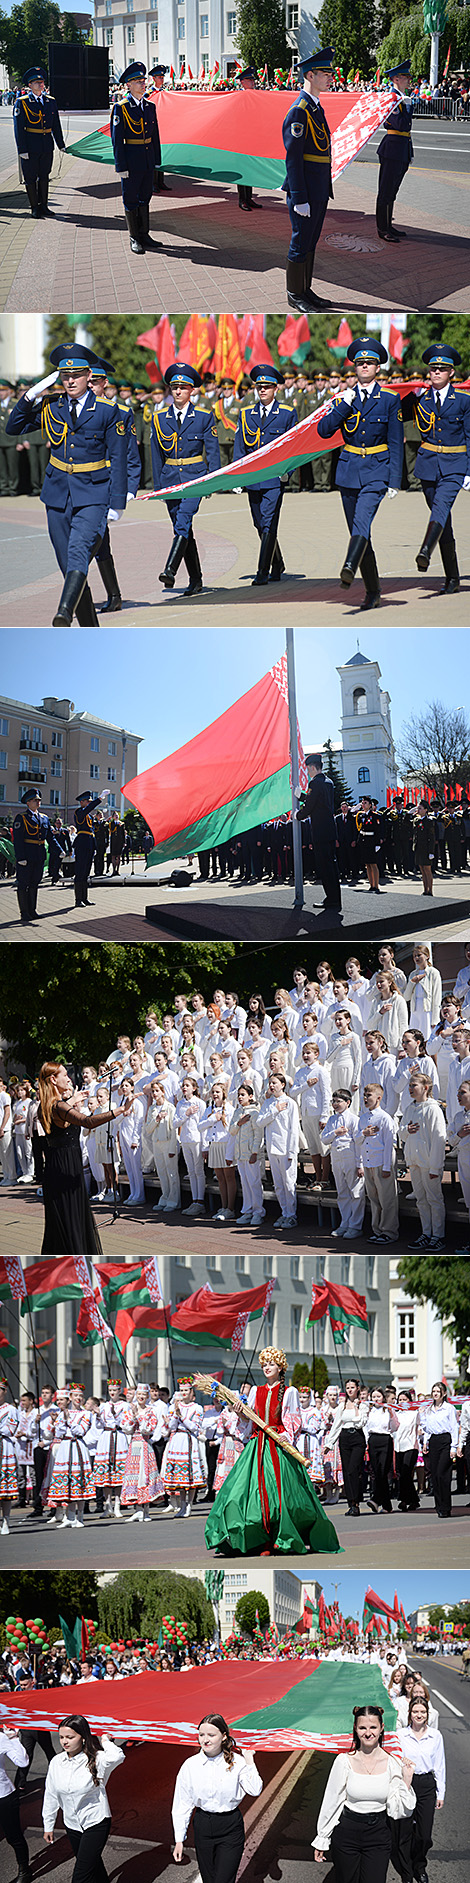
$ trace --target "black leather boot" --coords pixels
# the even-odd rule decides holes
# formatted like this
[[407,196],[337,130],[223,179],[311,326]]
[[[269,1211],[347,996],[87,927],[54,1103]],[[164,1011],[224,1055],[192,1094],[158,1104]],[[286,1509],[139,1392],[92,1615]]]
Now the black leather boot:
[[36,181],[25,181],[25,185],[33,219],[38,219],[39,215],[38,200],[38,190]]
[[278,542],[276,541],[272,556],[269,580],[272,582],[276,582],[280,581],[281,577],[285,570],[285,566]]
[[184,592],[185,596],[191,596],[202,592],[203,588],[203,580],[201,567],[196,543],[191,529],[187,542],[184,558],[190,579],[189,585]]
[[365,596],[360,606],[362,612],[377,608],[380,604],[380,587],[378,570],[375,556],[370,540],[360,562],[361,573],[365,586]]
[[450,544],[444,543],[441,536],[440,551],[446,580],[438,592],[442,594],[453,594],[458,592],[460,588],[460,573],[456,554],[455,541]]
[[311,286],[313,274],[315,255],[315,248],[309,252],[306,258],[305,267],[305,287],[306,293],[307,311],[324,311],[332,308],[334,304],[327,300],[319,297],[312,292]]
[[49,176],[39,178],[38,183],[38,205],[40,218],[54,219],[54,213],[50,208],[48,202]]
[[126,208],[125,211],[126,221],[130,237],[130,246],[133,253],[141,255],[145,253],[145,249],[141,239],[140,230],[136,210],[130,210]]
[[139,228],[140,238],[143,243],[145,250],[158,250],[160,246],[153,238],[150,234],[149,230],[150,218],[150,208],[149,204],[144,204],[139,206]]
[[185,555],[187,546],[188,538],[181,534],[179,534],[174,537],[173,543],[166,562],[164,570],[160,574],[159,578],[165,588],[170,589],[174,588],[176,574],[182,560]]
[[278,516],[278,512],[268,530],[264,531],[261,537],[261,546],[257,573],[251,586],[259,586],[268,584],[271,563],[276,543]]
[[74,613],[82,595],[86,582],[86,574],[82,571],[69,571],[66,577],[58,608],[52,622],[53,626],[65,625],[70,626],[72,622]]
[[81,626],[87,627],[99,625],[98,617],[96,613],[92,596],[88,583],[85,583],[80,599],[75,608],[76,619]]
[[433,551],[437,545],[442,533],[442,525],[432,521],[430,521],[428,525],[422,545],[416,557],[416,562],[418,569],[422,572],[427,571]]
[[288,259],[286,273],[287,299],[289,306],[307,314],[311,309],[311,304],[308,299],[308,292],[306,284],[306,261],[296,262]]
[[349,587],[353,581],[368,545],[368,537],[352,534],[344,564],[340,573],[340,579],[343,586]]
[[122,607],[122,597],[120,592],[118,580],[113,558],[110,551],[109,554],[99,555],[96,558],[101,577],[108,597],[107,602],[100,607],[100,614],[120,612]]

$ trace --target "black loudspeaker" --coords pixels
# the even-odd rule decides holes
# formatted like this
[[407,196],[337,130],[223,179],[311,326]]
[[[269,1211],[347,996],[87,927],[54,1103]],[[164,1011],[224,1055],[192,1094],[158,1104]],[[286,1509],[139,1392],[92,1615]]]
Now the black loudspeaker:
[[64,44],[60,42],[49,42],[48,49],[49,81],[50,90],[60,109],[109,111],[109,53],[107,48],[76,44]]

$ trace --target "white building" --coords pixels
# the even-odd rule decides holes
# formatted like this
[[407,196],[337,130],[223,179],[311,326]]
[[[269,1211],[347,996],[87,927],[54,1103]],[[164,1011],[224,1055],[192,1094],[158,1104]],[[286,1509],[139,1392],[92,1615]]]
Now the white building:
[[[254,1560],[224,1570],[224,1588],[219,1607],[221,1637],[224,1641],[231,1634],[236,1607],[240,1597],[256,1590],[268,1600],[271,1624],[276,1625],[281,1634],[295,1627],[303,1612],[303,1586],[300,1578],[286,1568],[267,1564]],[[310,1600],[317,1600],[321,1585],[313,1581],[308,1586]],[[191,1573],[204,1582],[205,1569],[197,1567]]]
[[434,1382],[445,1376],[451,1388],[459,1375],[454,1343],[446,1332],[431,1302],[418,1303],[398,1279],[398,1260],[390,1261],[390,1326],[389,1341],[391,1377],[396,1387],[412,1391],[416,1394],[427,1393]]
[[[95,0],[94,43],[108,48],[114,71],[117,77],[133,59],[141,59],[149,68],[158,61],[169,66],[178,76],[185,62],[196,79],[202,71],[210,72],[217,61],[222,77],[230,74],[238,59],[236,43],[237,19],[235,0],[148,0],[148,5],[140,5],[138,0]],[[293,64],[321,42],[315,24],[318,7],[317,0],[308,0],[304,7],[299,0],[285,0],[286,32]]]
[[370,661],[358,650],[348,662],[337,669],[341,685],[342,711],[341,729],[342,741],[342,767],[345,779],[356,802],[363,789],[382,806],[386,804],[387,787],[396,788],[398,779],[391,721],[390,696],[381,686],[381,671],[377,661]]
[[45,369],[44,364],[46,348],[46,316],[40,312],[30,312],[5,320],[0,331],[0,373],[3,378],[10,379],[14,383],[23,378],[40,378]]

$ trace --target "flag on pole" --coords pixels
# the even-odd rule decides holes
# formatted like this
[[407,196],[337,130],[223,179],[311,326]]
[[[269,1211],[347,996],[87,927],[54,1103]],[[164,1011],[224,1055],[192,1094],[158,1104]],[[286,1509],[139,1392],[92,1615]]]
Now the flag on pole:
[[348,1325],[367,1326],[368,1316],[366,1298],[350,1288],[342,1285],[333,1284],[329,1279],[326,1283],[328,1290],[329,1303],[330,1307],[338,1307],[341,1311],[341,1319]]
[[311,338],[308,320],[305,314],[301,314],[298,318],[289,313],[286,318],[285,328],[278,337],[277,346],[280,358],[290,358],[296,366],[303,364],[311,348]]
[[11,1296],[15,1300],[22,1301],[26,1295],[26,1286],[24,1273],[20,1257],[10,1255],[5,1257],[0,1257],[0,1299],[7,1299]]
[[328,1284],[324,1281],[320,1284],[312,1283],[312,1301],[310,1311],[306,1325],[308,1325],[322,1318],[327,1313],[329,1302]]
[[51,1260],[38,1260],[24,1271],[25,1292],[21,1301],[21,1314],[41,1312],[45,1308],[70,1299],[82,1299],[83,1285],[77,1273],[76,1261],[81,1259],[72,1256]]
[[218,380],[230,377],[237,386],[244,375],[244,367],[240,352],[237,324],[235,315],[226,313],[219,316],[213,359],[213,370]]
[[257,1287],[219,1295],[206,1284],[180,1304],[171,1315],[171,1336],[198,1346],[210,1346],[230,1348],[234,1351],[240,1350],[248,1322],[261,1318],[265,1318],[275,1284],[274,1277]]
[[342,318],[339,325],[338,334],[335,340],[333,337],[327,339],[327,344],[330,350],[334,352],[337,359],[341,360],[345,358],[347,350],[352,341],[353,335],[346,318]]
[[[191,852],[212,848],[235,835],[287,812],[291,802],[287,661],[284,655],[256,685],[200,734],[169,757],[126,784],[124,795],[140,810],[154,834],[155,848],[147,859],[148,865]],[[307,778],[304,756],[298,733],[301,785]]]
[[203,374],[212,357],[216,340],[217,332],[215,323],[211,317],[210,321],[204,316],[194,314],[189,317],[182,333],[177,354],[177,360],[193,366],[198,373]]

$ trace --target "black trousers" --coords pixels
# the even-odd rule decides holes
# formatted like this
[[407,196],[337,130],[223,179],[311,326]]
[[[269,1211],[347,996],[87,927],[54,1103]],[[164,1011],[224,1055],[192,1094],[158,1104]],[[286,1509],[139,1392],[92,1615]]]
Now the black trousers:
[[22,1730],[20,1734],[21,1742],[28,1756],[28,1766],[19,1768],[15,1780],[15,1789],[19,1792],[25,1791],[28,1774],[32,1763],[36,1744],[40,1746],[46,1757],[48,1764],[54,1756],[54,1748],[50,1732],[46,1730],[41,1732]]
[[194,1814],[194,1837],[197,1857],[202,1883],[234,1883],[243,1852],[245,1838],[243,1818],[238,1807],[228,1813],[210,1813],[197,1808]]
[[450,1434],[446,1433],[432,1434],[429,1441],[428,1458],[432,1488],[436,1509],[439,1515],[450,1516],[451,1508],[452,1460],[450,1455],[451,1445]]
[[335,1883],[385,1883],[391,1850],[391,1827],[386,1812],[361,1814],[353,1812],[345,1806],[338,1824],[334,1828],[331,1840],[331,1855],[334,1861]]
[[334,843],[323,842],[315,835],[315,828],[313,834],[315,864],[316,872],[323,886],[327,903],[339,910],[341,909],[341,890],[339,872]]
[[22,1831],[20,1821],[18,1796],[15,1790],[7,1796],[0,1799],[0,1828],[6,1841],[13,1849],[20,1870],[29,1869],[29,1854],[27,1842]]
[[372,1499],[389,1512],[391,1509],[391,1503],[389,1481],[389,1473],[393,1456],[393,1445],[391,1436],[387,1434],[371,1433],[368,1442],[369,1459],[371,1478],[371,1491]]
[[76,1831],[67,1826],[66,1831],[76,1859],[70,1883],[108,1883],[108,1875],[102,1860],[102,1853],[108,1838],[111,1826],[111,1818],[107,1818],[83,1832]]
[[433,1772],[420,1775],[414,1774],[412,1783],[416,1798],[416,1805],[411,1817],[394,1821],[392,1829],[392,1860],[395,1868],[402,1879],[402,1883],[412,1883],[413,1877],[419,1877],[426,1865],[426,1857],[432,1846],[432,1833],[436,1799],[436,1784]]
[[366,1444],[364,1432],[346,1428],[340,1433],[339,1442],[339,1448],[344,1480],[344,1486],[348,1505],[359,1504],[362,1493],[362,1475]]
[[414,1475],[418,1454],[417,1449],[400,1452],[395,1451],[395,1464],[399,1494],[399,1501],[406,1509],[413,1510],[419,1508],[419,1498],[414,1479]]

